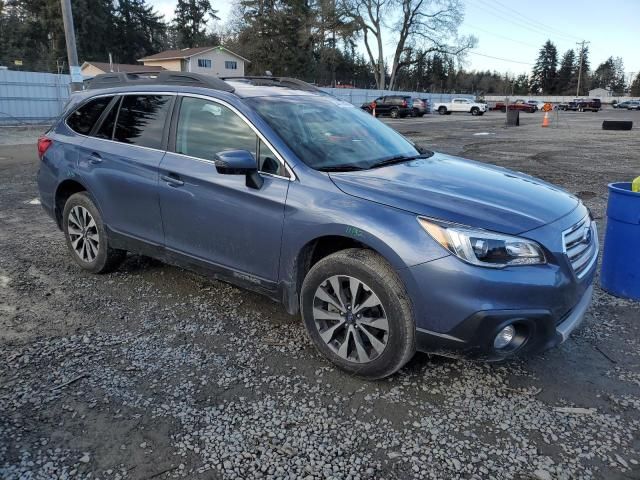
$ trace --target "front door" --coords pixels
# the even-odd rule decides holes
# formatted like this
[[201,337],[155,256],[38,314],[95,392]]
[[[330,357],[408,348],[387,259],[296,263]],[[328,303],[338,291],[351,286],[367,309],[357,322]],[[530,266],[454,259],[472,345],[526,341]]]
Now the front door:
[[[277,280],[285,205],[290,180],[283,164],[241,116],[230,107],[212,100],[186,96],[181,99],[175,130],[175,148],[164,157],[160,166],[160,203],[165,235],[165,244],[168,249],[223,268],[244,279],[258,277],[255,281],[266,280],[273,283]],[[258,189],[247,187],[245,175],[218,174],[213,161],[216,153],[225,150],[249,150],[256,158],[265,183]]]

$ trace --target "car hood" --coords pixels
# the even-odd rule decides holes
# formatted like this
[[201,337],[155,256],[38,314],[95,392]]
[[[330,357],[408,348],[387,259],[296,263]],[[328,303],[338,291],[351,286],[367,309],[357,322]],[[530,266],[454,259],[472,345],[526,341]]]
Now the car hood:
[[538,179],[502,168],[438,153],[428,158],[364,171],[331,173],[330,177],[339,189],[347,194],[421,215],[447,221],[510,234],[518,234],[557,220],[576,208],[580,200],[561,189]]

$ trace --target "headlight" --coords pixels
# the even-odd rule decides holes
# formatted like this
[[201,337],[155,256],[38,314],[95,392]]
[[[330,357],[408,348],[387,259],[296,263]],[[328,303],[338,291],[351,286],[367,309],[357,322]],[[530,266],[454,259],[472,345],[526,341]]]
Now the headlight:
[[475,265],[496,268],[502,268],[508,266],[544,264],[546,260],[544,253],[540,245],[533,241],[518,237],[504,235],[485,230],[472,228],[453,224],[437,223],[432,220],[419,217],[418,221],[430,236],[453,254],[464,261]]

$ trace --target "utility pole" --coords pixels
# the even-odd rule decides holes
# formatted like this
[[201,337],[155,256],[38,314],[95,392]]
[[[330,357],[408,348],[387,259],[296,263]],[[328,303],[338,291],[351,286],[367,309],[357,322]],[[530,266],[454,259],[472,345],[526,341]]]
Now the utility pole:
[[580,89],[582,72],[583,58],[585,46],[585,44],[589,44],[591,42],[585,41],[584,40],[581,42],[576,42],[576,44],[581,46],[580,51],[579,70],[579,74],[578,78],[577,87],[576,97],[580,97]]
[[78,60],[74,26],[72,13],[71,0],[61,0],[62,14],[64,27],[67,52],[69,66],[71,77],[71,91],[77,91],[82,89],[82,80],[80,72],[80,68],[78,64]]

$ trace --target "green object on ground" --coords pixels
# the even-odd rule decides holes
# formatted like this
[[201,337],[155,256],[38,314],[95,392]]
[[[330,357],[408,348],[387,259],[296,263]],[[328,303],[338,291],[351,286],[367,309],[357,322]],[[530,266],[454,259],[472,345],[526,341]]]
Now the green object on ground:
[[632,183],[632,191],[635,192],[640,192],[640,177],[639,175]]

